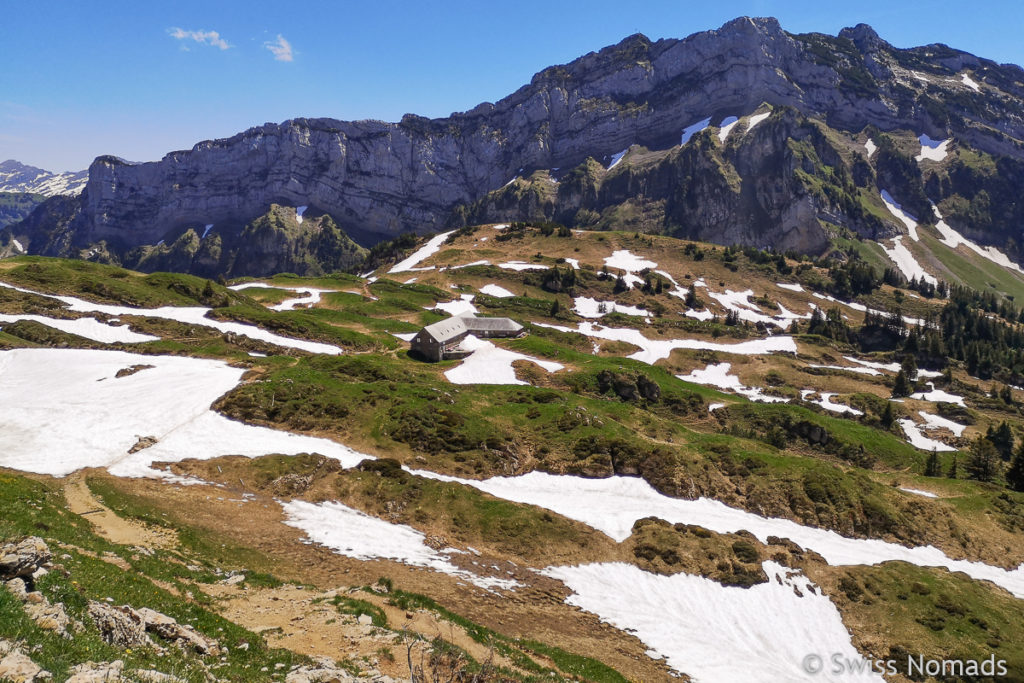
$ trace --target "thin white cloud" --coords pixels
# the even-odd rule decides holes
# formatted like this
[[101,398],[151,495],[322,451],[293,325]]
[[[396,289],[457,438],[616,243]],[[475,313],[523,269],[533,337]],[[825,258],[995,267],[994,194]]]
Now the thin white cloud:
[[168,33],[172,38],[183,41],[193,41],[197,43],[207,45],[218,48],[221,50],[227,50],[232,46],[223,39],[217,31],[195,30],[186,30],[176,27],[168,29]]
[[264,43],[264,47],[272,53],[276,61],[288,62],[292,62],[294,57],[292,46],[282,35],[278,34],[275,41],[268,41]]

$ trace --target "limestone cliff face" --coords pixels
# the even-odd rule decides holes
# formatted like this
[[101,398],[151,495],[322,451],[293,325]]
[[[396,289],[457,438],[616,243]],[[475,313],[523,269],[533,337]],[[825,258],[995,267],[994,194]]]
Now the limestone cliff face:
[[[112,157],[99,157],[92,165],[70,241],[78,247],[102,241],[115,250],[176,239],[187,230],[206,226],[241,225],[266,212],[271,204],[311,206],[329,215],[349,234],[365,242],[409,232],[426,233],[465,220],[475,205],[518,175],[538,169],[571,169],[591,158],[603,159],[634,144],[658,151],[678,145],[682,129],[705,118],[749,114],[764,102],[854,133],[871,124],[883,130],[906,129],[939,138],[952,137],[988,154],[1024,158],[1019,141],[1024,139],[1024,72],[1014,66],[1001,66],[943,46],[898,50],[884,42],[866,25],[845,30],[838,36],[788,34],[774,19],[739,18],[718,29],[679,40],[650,41],[640,34],[571,63],[542,70],[529,84],[496,104],[484,103],[470,111],[434,121],[407,114],[400,123],[299,119],[254,128],[231,138],[200,143],[190,150],[171,153],[158,162],[131,165]],[[694,188],[662,192],[668,215],[684,218],[692,235],[719,234],[724,227],[742,241],[750,241],[730,204],[734,190],[710,173],[674,178],[666,172],[647,180],[667,186],[696,178]],[[757,241],[808,246],[821,240],[791,231],[813,230],[821,208],[776,183],[746,189],[745,216],[755,219]],[[959,77],[966,69],[985,85],[975,93]],[[757,166],[754,149],[736,163]]]

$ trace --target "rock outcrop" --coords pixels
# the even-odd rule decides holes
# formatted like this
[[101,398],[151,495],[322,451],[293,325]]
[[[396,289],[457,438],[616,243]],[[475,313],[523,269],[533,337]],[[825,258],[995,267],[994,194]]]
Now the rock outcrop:
[[201,655],[216,655],[220,653],[220,647],[216,641],[200,633],[190,626],[180,624],[173,618],[146,607],[137,610],[127,605],[115,606],[91,600],[88,607],[88,612],[105,640],[110,643],[122,647],[134,647],[153,644],[148,634],[152,633],[187,650],[193,651]]

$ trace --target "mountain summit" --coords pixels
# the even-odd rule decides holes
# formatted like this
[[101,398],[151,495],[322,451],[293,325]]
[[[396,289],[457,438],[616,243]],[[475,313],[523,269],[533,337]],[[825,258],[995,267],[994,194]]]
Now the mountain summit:
[[[82,255],[138,267],[134,250],[145,245],[173,244],[188,232],[230,242],[273,205],[312,207],[310,212],[329,215],[341,230],[362,243],[478,222],[525,219],[555,220],[570,225],[627,229],[814,253],[826,249],[839,230],[874,239],[898,233],[900,226],[877,199],[884,189],[924,223],[934,220],[931,201],[943,209],[948,222],[979,241],[1004,247],[1023,210],[1010,207],[994,213],[975,199],[984,192],[988,202],[1017,188],[1007,178],[1024,177],[1024,71],[939,45],[897,50],[863,23],[835,35],[786,33],[775,19],[743,17],[688,38],[653,41],[638,34],[567,64],[546,68],[511,96],[439,120],[406,115],[397,123],[302,118],[253,128],[230,138],[204,142],[151,163],[129,164],[108,155],[93,162],[81,199],[40,209],[12,231],[33,254]],[[238,245],[242,266],[233,272],[245,272],[244,244]],[[985,170],[1003,167],[1000,177]]]

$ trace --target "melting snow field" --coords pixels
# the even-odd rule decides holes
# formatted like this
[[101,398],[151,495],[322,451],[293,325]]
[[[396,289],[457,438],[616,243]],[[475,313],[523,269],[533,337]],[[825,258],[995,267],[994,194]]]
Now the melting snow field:
[[512,292],[502,287],[495,284],[487,284],[480,289],[480,293],[500,298],[506,298],[515,296]]
[[738,118],[734,116],[727,116],[720,124],[720,128],[718,135],[720,142],[724,144],[730,133],[738,122]]
[[[574,593],[565,602],[600,616],[601,620],[635,635],[650,648],[651,655],[664,657],[668,665],[702,683],[731,683],[743,681],[771,683],[808,679],[801,662],[809,653],[819,653],[827,660],[834,653],[854,661],[861,659],[835,605],[811,581],[798,572],[766,560],[762,565],[770,581],[747,588],[728,587],[703,577],[688,574],[656,575],[624,563],[602,563],[571,567],[549,567],[543,573],[564,583]],[[851,676],[832,677],[828,667],[813,680],[845,681]],[[884,681],[879,675],[857,676],[857,681]]]
[[455,231],[451,231],[439,234],[430,239],[426,244],[411,255],[391,268],[388,272],[392,274],[417,270],[430,270],[434,267],[419,268],[415,268],[418,264],[432,255],[438,252],[446,240]]
[[900,490],[920,496],[928,498],[939,498],[936,494],[922,490],[904,487],[899,487]]
[[776,283],[776,286],[780,288],[795,292],[805,292],[804,288],[799,284]]
[[433,309],[442,311],[446,313],[450,316],[454,316],[468,314],[476,314],[478,311],[472,303],[475,296],[471,294],[462,294],[459,299],[447,302],[441,302],[435,305]]
[[801,319],[810,319],[811,313],[799,315],[789,311],[779,304],[780,314],[775,316],[771,316],[761,313],[759,308],[749,300],[755,293],[750,289],[740,292],[736,292],[727,289],[724,293],[716,293],[707,288],[707,295],[724,308],[737,314],[740,320],[768,325],[773,325],[785,330],[789,328],[794,320]]
[[770,403],[779,402],[789,402],[787,398],[768,395],[758,388],[744,386],[736,375],[729,374],[731,363],[720,363],[716,364],[709,364],[704,370],[696,369],[687,375],[676,375],[680,380],[731,391],[744,396],[753,401]]
[[748,120],[747,128],[746,132],[750,132],[753,128],[766,119],[771,115],[770,111],[758,114],[752,115]]
[[134,332],[126,325],[113,325],[101,322],[93,318],[89,317],[74,319],[62,319],[26,314],[0,314],[0,323],[12,323],[20,320],[33,321],[61,331],[102,343],[139,343],[158,340],[159,337]]
[[659,493],[643,480],[635,477],[613,477],[598,479],[534,472],[516,477],[498,477],[482,480],[461,479],[423,471],[413,471],[418,475],[439,480],[460,482],[506,500],[539,506],[588,525],[621,542],[631,535],[634,521],[653,515],[671,523],[696,524],[718,533],[732,533],[746,529],[764,543],[770,535],[787,538],[807,549],[820,553],[830,565],[873,565],[888,561],[904,561],[918,566],[947,568],[951,571],[961,571],[978,580],[988,580],[1006,589],[1019,598],[1024,598],[1024,566],[1009,570],[979,562],[951,559],[932,545],[910,548],[881,540],[848,538],[830,530],[808,527],[786,519],[764,517],[728,506],[718,501],[705,498],[690,500],[672,498]]
[[256,282],[249,282],[229,287],[230,290],[241,291],[251,288],[271,288],[282,289],[298,293],[302,296],[284,301],[269,308],[276,311],[290,311],[300,306],[311,307],[321,300],[322,294],[334,292],[338,290],[328,290],[309,287],[293,287]]
[[726,344],[693,339],[650,340],[637,329],[603,327],[594,323],[581,322],[576,329],[568,327],[536,322],[536,325],[566,332],[582,334],[589,337],[614,341],[624,341],[642,349],[627,357],[652,365],[658,361],[669,357],[674,349],[684,349],[707,350],[744,355],[766,354],[778,352],[797,352],[796,342],[789,336],[774,336],[730,344]]
[[961,82],[966,86],[976,92],[980,92],[980,88],[979,84],[975,81],[966,73],[961,74]]
[[926,437],[918,427],[911,419],[903,418],[898,421],[904,432],[907,438],[907,442],[919,449],[927,451],[948,452],[955,451],[956,449],[942,442]]
[[302,224],[304,219],[303,218],[303,213],[307,210],[308,206],[304,205],[303,206],[299,206],[295,208],[296,214],[296,220],[298,224]]
[[511,261],[497,265],[501,268],[515,271],[534,270],[544,270],[549,269],[549,266],[538,264],[533,264],[520,261]]
[[281,504],[287,518],[285,524],[299,529],[306,533],[311,541],[327,547],[339,554],[361,560],[385,559],[430,569],[464,579],[485,589],[499,588],[512,589],[521,584],[511,579],[480,577],[453,564],[443,551],[437,551],[426,545],[424,534],[408,526],[385,521],[333,501],[314,504],[299,499]]
[[448,380],[454,384],[481,384],[524,385],[528,383],[516,378],[512,363],[517,360],[531,361],[549,372],[554,372],[564,369],[564,366],[558,363],[539,359],[495,346],[492,342],[480,339],[473,335],[467,335],[460,344],[460,348],[472,352],[460,365],[444,373]]
[[[139,355],[116,351],[53,349],[18,349],[0,353],[0,396],[4,396],[4,409],[0,413],[0,466],[61,477],[83,467],[105,467],[118,476],[153,476],[149,464],[155,461],[177,462],[186,458],[208,459],[224,455],[258,456],[275,453],[294,454],[310,451],[337,458],[348,468],[368,457],[327,439],[308,437],[233,421],[210,410],[211,404],[238,384],[245,370],[219,361],[181,357]],[[131,455],[127,452],[142,436],[154,436],[159,443]],[[117,379],[117,371],[140,365],[154,366]]]
[[658,264],[652,261],[644,259],[643,257],[633,254],[628,250],[616,250],[611,256],[604,258],[604,264],[610,268],[617,268],[629,273],[635,273],[647,269],[652,269],[657,268]]
[[828,392],[820,393],[818,401],[812,401],[808,398],[816,392],[813,390],[801,390],[801,399],[816,404],[829,411],[841,414],[848,413],[857,416],[863,415],[863,412],[846,405],[832,402],[831,397],[836,396],[836,393]]
[[868,160],[870,159],[877,149],[877,147],[872,139],[869,138],[865,144],[865,148]]
[[1004,253],[992,245],[983,247],[963,236],[945,222],[937,207],[933,204],[933,208],[936,214],[940,219],[935,227],[942,237],[940,241],[947,246],[954,249],[959,245],[963,245],[989,261],[1006,268],[1024,274],[1024,270]]
[[918,415],[925,421],[924,429],[931,430],[944,429],[948,429],[957,437],[961,437],[967,426],[937,415],[930,414],[924,411],[918,411]]
[[945,159],[948,153],[947,148],[952,139],[948,139],[940,141],[931,139],[928,135],[923,134],[918,137],[921,144],[921,151],[914,159],[919,162],[924,160],[941,161]]
[[606,170],[610,170],[616,166],[628,152],[628,148],[612,155],[610,163]]
[[929,391],[925,392],[916,392],[909,397],[913,399],[924,400],[934,402],[943,402],[954,403],[959,405],[965,407],[963,397],[946,392],[940,389],[935,389],[934,383],[928,382]]
[[640,308],[617,303],[613,301],[601,301],[588,297],[575,297],[573,311],[582,317],[589,318],[599,318],[611,313],[620,313],[626,315],[645,317],[651,316],[650,312]]
[[881,247],[905,277],[909,280],[923,280],[933,285],[938,285],[938,279],[926,272],[910,251],[902,242],[902,236],[893,237],[891,249],[880,242]]
[[917,230],[918,223],[916,217],[906,212],[902,207],[886,190],[881,190],[881,196],[882,200],[888,210],[905,225],[911,237],[914,241],[919,241]]
[[13,286],[0,282],[0,286],[61,301],[73,312],[90,312],[116,316],[137,316],[159,318],[216,329],[222,332],[235,334],[284,347],[294,348],[310,352],[331,355],[343,354],[342,348],[332,345],[285,337],[252,325],[211,319],[205,316],[211,309],[203,307],[178,307],[168,306],[152,309],[133,308],[119,305],[99,304],[68,296],[52,296]]
[[697,122],[683,129],[681,137],[680,145],[684,145],[688,143],[692,136],[702,131],[710,125],[711,118],[709,117]]

